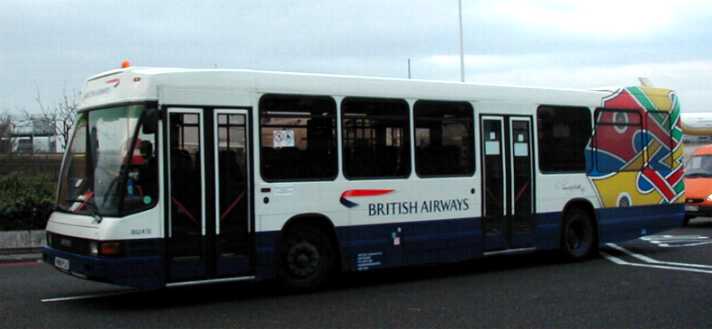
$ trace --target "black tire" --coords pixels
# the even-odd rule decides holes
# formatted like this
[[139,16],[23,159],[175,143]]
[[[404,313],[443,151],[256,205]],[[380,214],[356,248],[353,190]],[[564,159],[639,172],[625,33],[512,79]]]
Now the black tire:
[[280,249],[278,267],[278,277],[283,286],[291,292],[304,292],[316,289],[326,284],[334,272],[336,256],[334,248],[327,234],[315,227],[306,226],[288,230],[283,237]]
[[582,260],[592,255],[597,248],[596,231],[594,221],[589,212],[579,208],[574,208],[567,211],[563,220],[562,226],[561,245],[561,250],[565,258],[571,261]]
[[691,219],[694,218],[693,216],[689,215],[685,215],[682,225],[684,227],[688,226]]

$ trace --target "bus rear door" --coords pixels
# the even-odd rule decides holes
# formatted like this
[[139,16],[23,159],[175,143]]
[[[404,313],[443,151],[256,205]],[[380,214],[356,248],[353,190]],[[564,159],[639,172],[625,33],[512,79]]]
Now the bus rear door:
[[482,115],[480,125],[482,134],[481,143],[483,195],[482,222],[484,241],[484,248],[486,252],[493,252],[512,249],[528,248],[533,246],[534,223],[532,216],[534,208],[533,186],[532,125],[530,117],[518,116]]

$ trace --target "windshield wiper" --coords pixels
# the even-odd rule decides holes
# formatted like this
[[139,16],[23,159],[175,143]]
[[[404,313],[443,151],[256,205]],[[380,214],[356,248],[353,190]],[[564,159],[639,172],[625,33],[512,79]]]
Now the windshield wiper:
[[97,223],[101,223],[103,220],[103,218],[99,212],[93,198],[91,198],[87,200],[77,199],[66,199],[65,202],[79,202],[87,206],[87,209],[89,209],[94,219]]

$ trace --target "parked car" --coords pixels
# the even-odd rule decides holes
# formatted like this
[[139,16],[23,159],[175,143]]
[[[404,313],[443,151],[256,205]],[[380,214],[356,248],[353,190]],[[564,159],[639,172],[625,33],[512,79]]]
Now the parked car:
[[700,216],[712,217],[712,144],[703,146],[697,148],[691,157],[687,162],[686,169],[685,182],[686,204],[685,208],[686,214],[685,224],[689,223],[689,219]]

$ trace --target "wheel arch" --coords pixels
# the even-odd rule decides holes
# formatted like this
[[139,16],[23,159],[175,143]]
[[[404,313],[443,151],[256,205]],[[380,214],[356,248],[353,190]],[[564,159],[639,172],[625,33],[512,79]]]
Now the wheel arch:
[[596,216],[595,209],[593,205],[590,200],[583,198],[576,198],[568,201],[564,207],[561,214],[560,223],[560,232],[559,236],[560,242],[563,237],[563,233],[564,223],[569,212],[574,209],[582,209],[588,213],[593,222],[594,234],[594,240],[596,244],[598,244],[599,234],[599,224]]
[[327,235],[332,247],[337,255],[336,260],[338,262],[337,266],[338,270],[343,268],[342,251],[341,245],[337,235],[335,226],[329,217],[320,213],[303,213],[291,217],[282,227],[278,241],[278,250],[282,247],[284,240],[288,231],[298,229],[307,226],[316,228]]

